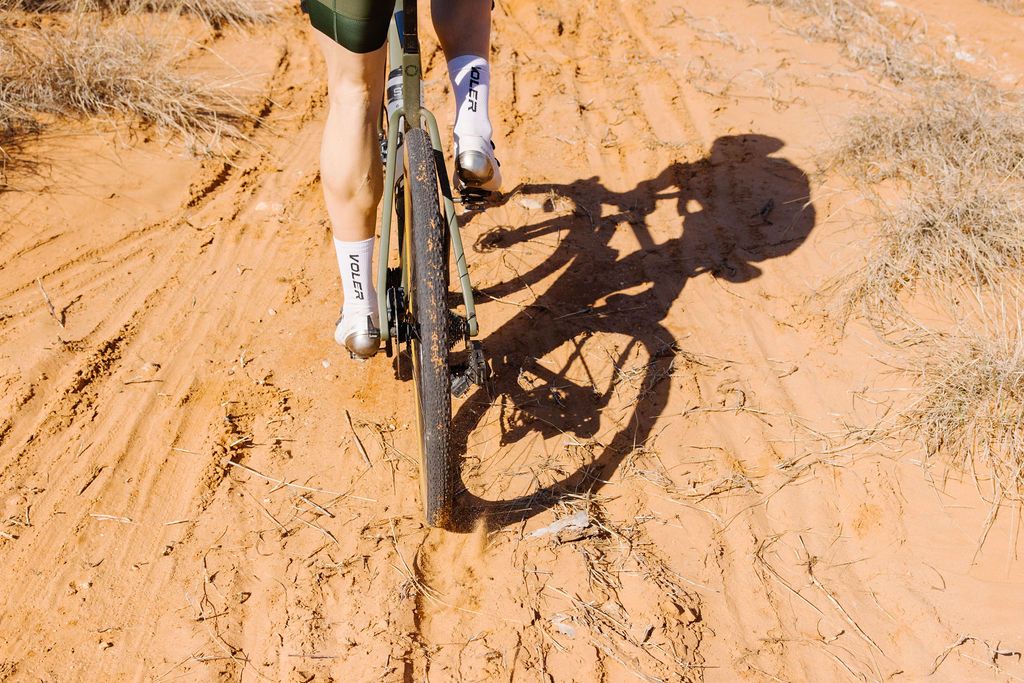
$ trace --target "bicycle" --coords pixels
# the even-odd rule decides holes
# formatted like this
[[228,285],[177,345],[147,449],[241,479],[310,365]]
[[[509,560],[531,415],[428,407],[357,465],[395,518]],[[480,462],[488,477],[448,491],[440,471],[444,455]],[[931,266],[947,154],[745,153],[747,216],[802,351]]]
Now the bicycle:
[[[490,373],[480,343],[472,340],[479,332],[472,289],[455,209],[456,201],[480,201],[483,197],[464,194],[457,200],[449,183],[437,123],[432,113],[421,104],[421,62],[418,36],[416,0],[397,0],[388,34],[388,77],[380,134],[385,176],[378,268],[378,304],[382,315],[381,337],[387,356],[396,358],[396,368],[401,377],[401,344],[406,343],[415,387],[420,464],[420,489],[427,524],[444,528],[453,525],[459,459],[451,452],[452,395],[462,396],[474,385],[485,386]],[[449,307],[449,264],[453,254],[464,307],[464,316]],[[398,265],[390,268],[392,210],[398,227]],[[465,361],[452,363],[452,352],[461,340],[465,346]],[[401,89],[389,86],[396,70],[401,69]],[[395,164],[403,162],[403,173],[398,177]]]

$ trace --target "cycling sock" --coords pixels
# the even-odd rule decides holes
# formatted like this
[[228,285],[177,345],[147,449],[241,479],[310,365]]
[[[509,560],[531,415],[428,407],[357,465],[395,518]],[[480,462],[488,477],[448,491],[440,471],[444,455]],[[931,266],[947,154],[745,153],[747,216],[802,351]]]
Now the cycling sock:
[[344,300],[341,315],[345,317],[355,314],[362,316],[377,313],[377,297],[372,277],[372,260],[376,237],[365,240],[350,242],[334,239],[335,246],[342,282]]
[[458,146],[460,136],[483,138],[490,142],[492,134],[492,127],[489,119],[488,100],[490,81],[489,65],[486,59],[475,55],[463,55],[448,61],[448,70],[456,100],[456,115],[454,131],[455,142]]

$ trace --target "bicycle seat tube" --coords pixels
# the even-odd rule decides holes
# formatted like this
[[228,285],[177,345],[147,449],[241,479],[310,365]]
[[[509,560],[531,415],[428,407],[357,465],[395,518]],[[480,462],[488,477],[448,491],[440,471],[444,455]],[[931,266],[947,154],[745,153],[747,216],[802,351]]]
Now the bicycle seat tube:
[[421,126],[421,106],[421,60],[418,33],[418,19],[417,0],[396,0],[396,12],[402,12],[402,50],[401,61],[403,72],[403,107],[405,114],[405,128]]

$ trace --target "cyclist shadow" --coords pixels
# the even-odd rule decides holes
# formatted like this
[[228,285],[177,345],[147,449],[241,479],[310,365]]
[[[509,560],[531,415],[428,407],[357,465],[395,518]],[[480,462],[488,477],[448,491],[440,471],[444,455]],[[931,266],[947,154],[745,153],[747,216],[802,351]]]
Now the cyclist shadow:
[[[537,197],[528,204],[555,213],[556,206],[571,202],[574,211],[514,229],[492,229],[477,239],[476,250],[505,249],[534,240],[548,244],[557,235],[556,249],[537,266],[505,282],[480,289],[480,301],[503,300],[517,292],[534,296],[534,287],[557,272],[557,279],[483,342],[495,376],[489,393],[480,388],[456,411],[452,438],[454,452],[479,457],[473,450],[490,451],[470,443],[470,437],[493,406],[500,408],[500,445],[521,443],[534,432],[546,439],[562,434],[572,435],[591,450],[594,457],[571,473],[550,468],[534,474],[534,491],[503,500],[487,500],[470,492],[463,481],[459,481],[461,518],[456,526],[467,530],[483,517],[492,529],[523,521],[567,498],[600,490],[634,446],[646,443],[668,403],[670,385],[664,367],[676,350],[673,335],[662,324],[689,279],[706,272],[735,284],[750,281],[762,274],[756,263],[790,254],[803,243],[816,223],[807,175],[790,161],[770,155],[784,147],[781,140],[754,134],[718,138],[706,158],[693,162],[671,164],[656,177],[622,193],[607,189],[596,176],[566,184],[523,185],[515,195],[525,206],[524,195]],[[638,397],[609,442],[598,432],[602,412],[609,408],[617,383],[607,378],[603,388],[593,378],[583,348],[589,338],[601,333],[619,335],[629,340],[614,352],[595,346],[620,369],[631,363]],[[561,351],[557,362],[551,355],[569,342],[576,348]],[[555,482],[540,486],[541,475],[549,480],[554,474]],[[633,240],[622,234],[630,229]]]

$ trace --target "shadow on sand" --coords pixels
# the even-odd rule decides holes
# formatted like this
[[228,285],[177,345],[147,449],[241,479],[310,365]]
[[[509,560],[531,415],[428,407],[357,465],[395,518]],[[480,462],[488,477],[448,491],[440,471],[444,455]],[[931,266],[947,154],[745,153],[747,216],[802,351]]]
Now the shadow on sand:
[[[793,253],[805,240],[816,223],[807,174],[786,159],[770,155],[782,149],[783,141],[758,134],[719,137],[708,156],[695,162],[671,164],[658,175],[625,192],[610,192],[596,176],[566,184],[537,184],[522,186],[517,196],[533,196],[546,210],[553,211],[552,198],[570,201],[575,211],[515,229],[490,230],[477,241],[476,250],[501,249],[554,234],[562,236],[554,252],[535,268],[510,281],[478,290],[485,300],[525,291],[557,271],[562,274],[528,306],[483,340],[496,378],[489,393],[479,388],[454,414],[454,452],[467,453],[470,436],[493,405],[500,406],[501,445],[519,442],[537,431],[545,438],[568,432],[583,440],[596,436],[602,411],[608,407],[615,384],[602,391],[594,383],[580,384],[567,377],[569,367],[583,359],[582,342],[597,333],[613,333],[630,339],[612,360],[620,368],[641,350],[649,361],[636,385],[643,389],[622,429],[595,449],[591,461],[570,474],[519,497],[488,501],[471,493],[461,480],[458,529],[469,529],[483,519],[491,529],[523,521],[574,495],[599,491],[636,444],[644,444],[667,404],[670,385],[658,363],[667,364],[677,351],[672,334],[662,324],[690,278],[705,273],[733,283],[747,282],[762,274],[756,264]],[[672,238],[659,242],[653,238],[648,223],[660,202],[674,202],[680,221]],[[577,346],[557,371],[537,362],[570,340]],[[640,247],[626,254],[608,244],[617,231],[632,230]],[[516,380],[524,367],[538,379],[527,391]]]

